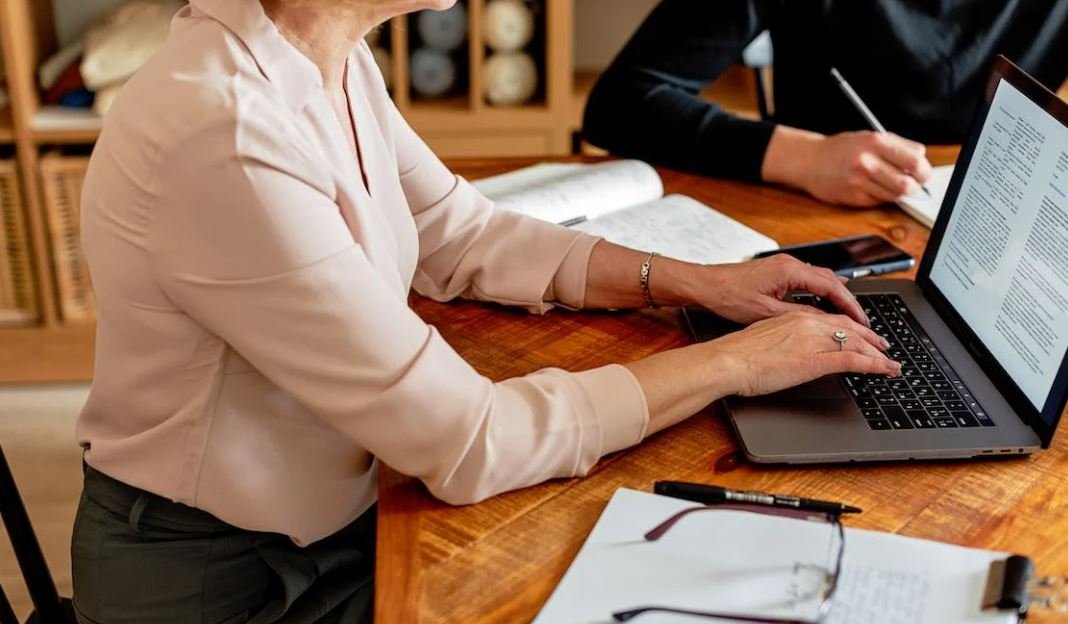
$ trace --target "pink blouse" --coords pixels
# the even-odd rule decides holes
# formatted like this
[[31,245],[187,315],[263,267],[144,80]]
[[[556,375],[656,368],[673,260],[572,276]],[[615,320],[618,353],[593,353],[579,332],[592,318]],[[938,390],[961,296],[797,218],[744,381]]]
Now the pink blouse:
[[242,528],[283,533],[304,545],[334,533],[367,509],[376,500],[376,458],[423,481],[433,494],[450,503],[467,503],[555,477],[582,475],[603,455],[642,439],[649,417],[641,387],[625,367],[613,365],[578,373],[549,369],[495,384],[478,373],[406,305],[409,288],[443,302],[458,296],[511,304],[542,314],[555,303],[582,308],[587,264],[596,238],[502,211],[446,169],[396,112],[367,46],[362,43],[349,59],[347,82],[367,186],[324,89],[319,69],[282,37],[256,0],[194,0],[176,15],[167,44],[126,86],[110,112],[92,157],[82,201],[83,242],[99,304],[95,379],[77,428],[90,465],[126,483],[201,509]]

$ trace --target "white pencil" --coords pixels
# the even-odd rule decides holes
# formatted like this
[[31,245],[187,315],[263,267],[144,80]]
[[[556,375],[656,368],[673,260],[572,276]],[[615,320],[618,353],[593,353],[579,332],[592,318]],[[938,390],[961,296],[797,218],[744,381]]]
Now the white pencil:
[[[876,117],[851,86],[844,78],[836,68],[832,67],[831,72],[841,90],[874,130],[882,134],[888,133],[885,128]],[[921,183],[921,187],[928,197],[932,197],[928,188]],[[912,172],[905,171],[911,176]]]

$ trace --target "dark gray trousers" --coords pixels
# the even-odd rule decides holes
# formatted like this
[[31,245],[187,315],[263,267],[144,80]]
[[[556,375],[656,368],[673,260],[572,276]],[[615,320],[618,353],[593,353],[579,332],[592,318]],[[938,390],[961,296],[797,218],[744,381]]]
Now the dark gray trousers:
[[318,624],[371,622],[373,613],[376,508],[372,508],[338,533],[302,549],[284,535],[246,531],[232,526],[203,511],[175,503],[117,481],[88,467],[72,539],[72,564],[75,608],[82,624],[168,623],[197,624]]

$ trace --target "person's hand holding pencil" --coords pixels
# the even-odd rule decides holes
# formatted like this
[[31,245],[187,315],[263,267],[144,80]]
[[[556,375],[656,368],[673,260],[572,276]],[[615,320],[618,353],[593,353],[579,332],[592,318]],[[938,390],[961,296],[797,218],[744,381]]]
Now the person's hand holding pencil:
[[845,132],[829,136],[781,125],[776,127],[768,146],[762,168],[762,176],[765,181],[782,183],[805,190],[815,197],[828,202],[863,207],[896,201],[906,195],[928,192],[924,186],[931,172],[931,166],[925,155],[925,146],[886,131],[863,102],[836,71],[831,71],[845,94],[872,127],[872,131]]

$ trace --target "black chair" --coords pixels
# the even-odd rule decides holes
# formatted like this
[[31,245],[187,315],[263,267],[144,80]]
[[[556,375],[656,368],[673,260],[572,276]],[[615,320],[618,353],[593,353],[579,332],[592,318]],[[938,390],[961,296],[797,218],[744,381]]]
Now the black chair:
[[[0,515],[5,526],[34,608],[25,624],[77,624],[71,599],[60,598],[28,516],[2,448],[0,446]],[[19,624],[8,599],[0,586],[0,624]]]
[[774,103],[772,87],[773,48],[769,32],[765,31],[758,35],[745,49],[742,54],[742,61],[744,65],[752,69],[755,80],[757,101],[761,119],[769,119],[774,113]]

